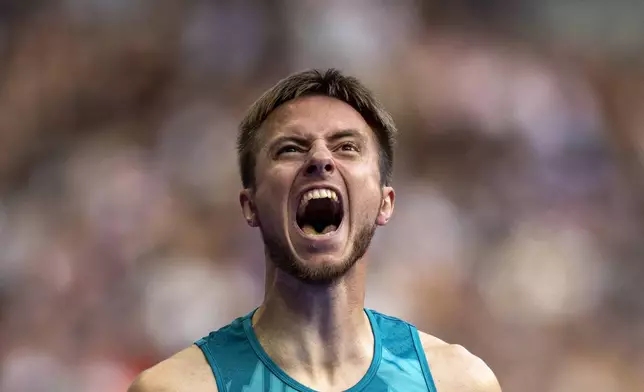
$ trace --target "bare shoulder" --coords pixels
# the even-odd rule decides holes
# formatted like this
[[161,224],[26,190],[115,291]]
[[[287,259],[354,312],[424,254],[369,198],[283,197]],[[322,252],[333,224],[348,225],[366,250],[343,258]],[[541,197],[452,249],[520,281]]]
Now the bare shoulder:
[[193,345],[177,353],[171,357],[144,371],[136,378],[128,390],[128,392],[186,392],[190,391],[201,392],[216,392],[217,388],[215,379],[206,360],[201,351],[198,347]]
[[495,375],[485,362],[460,345],[449,344],[431,335],[419,331],[419,336],[437,388],[439,392],[500,392],[501,388]]

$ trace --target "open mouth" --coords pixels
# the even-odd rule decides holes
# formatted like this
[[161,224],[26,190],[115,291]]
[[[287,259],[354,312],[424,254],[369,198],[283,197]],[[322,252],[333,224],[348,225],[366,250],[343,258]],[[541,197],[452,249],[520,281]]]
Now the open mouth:
[[331,233],[336,231],[342,222],[344,212],[343,211],[341,200],[335,191],[328,189],[315,189],[307,192],[302,195],[296,214],[296,221],[298,226],[305,234],[312,235],[322,235]]

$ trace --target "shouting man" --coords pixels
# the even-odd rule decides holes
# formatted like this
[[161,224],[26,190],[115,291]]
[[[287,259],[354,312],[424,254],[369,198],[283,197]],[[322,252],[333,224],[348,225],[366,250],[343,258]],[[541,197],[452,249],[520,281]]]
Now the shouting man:
[[271,88],[252,105],[240,126],[238,150],[243,188],[239,197],[243,217],[250,226],[259,228],[265,245],[266,279],[265,297],[261,306],[141,374],[131,386],[130,392],[378,391],[499,392],[500,387],[493,373],[484,363],[461,346],[448,344],[401,320],[364,308],[366,263],[363,258],[377,227],[387,224],[394,210],[395,193],[391,183],[395,126],[391,117],[358,80],[331,69],[326,71],[310,70],[290,76]]

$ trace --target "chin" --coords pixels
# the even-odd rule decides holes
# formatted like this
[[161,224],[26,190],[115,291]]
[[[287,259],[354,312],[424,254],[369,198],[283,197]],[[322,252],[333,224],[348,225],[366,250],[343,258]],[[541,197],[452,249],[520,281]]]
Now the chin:
[[329,249],[324,250],[314,247],[296,245],[297,241],[293,241],[289,236],[279,236],[273,231],[261,230],[268,258],[277,269],[305,283],[318,284],[332,283],[346,274],[353,266],[357,260],[354,256],[354,253],[345,247],[338,248],[333,250]]
[[311,283],[329,283],[337,280],[347,274],[364,255],[375,232],[375,222],[371,221],[356,225],[355,217],[350,214],[348,207],[343,201],[341,191],[320,191],[316,189],[302,192],[292,202],[285,212],[280,230],[266,230],[260,225],[268,256],[277,268],[295,277],[301,281]]
[[289,273],[294,276],[299,280],[306,283],[317,284],[329,284],[338,280],[347,274],[353,267],[357,260],[347,259],[341,260],[331,259],[327,256],[318,255],[303,262],[297,262],[297,264],[291,267]]
[[[353,237],[346,234],[346,240],[341,242],[341,246],[334,242],[328,242],[328,248],[322,247],[319,239],[306,243],[304,247],[299,247],[297,239],[293,240],[287,236],[288,240],[278,242],[275,237],[263,236],[270,260],[274,263],[277,268],[305,283],[326,284],[335,282],[347,274],[364,255],[375,232],[375,225],[368,225],[357,231],[357,234]],[[334,244],[339,246],[335,249]]]
[[348,256],[344,255],[340,256],[336,256],[329,254],[325,254],[315,253],[313,254],[303,255],[299,254],[295,255],[294,259],[297,260],[298,264],[305,268],[313,270],[318,268],[323,269],[329,269],[338,268],[342,266],[347,263]]
[[339,278],[349,271],[356,261],[347,247],[350,241],[339,241],[329,238],[327,242],[317,239],[303,243],[296,240],[291,242],[291,246],[289,250],[291,257],[289,258],[290,270],[298,278],[305,281],[332,281]]

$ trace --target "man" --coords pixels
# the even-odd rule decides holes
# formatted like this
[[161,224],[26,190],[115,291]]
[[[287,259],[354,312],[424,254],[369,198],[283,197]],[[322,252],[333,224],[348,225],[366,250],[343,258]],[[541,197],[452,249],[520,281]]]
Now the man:
[[479,359],[460,346],[450,345],[402,321],[364,308],[366,264],[363,258],[377,226],[385,225],[393,214],[395,195],[391,182],[395,128],[391,118],[359,81],[332,69],[327,71],[307,71],[290,76],[266,92],[250,109],[240,128],[238,148],[243,188],[239,196],[243,215],[250,226],[259,228],[265,245],[266,265],[266,284],[265,299],[260,307],[141,374],[130,388],[130,392],[294,391],[381,391],[495,392],[501,389],[491,370]]

